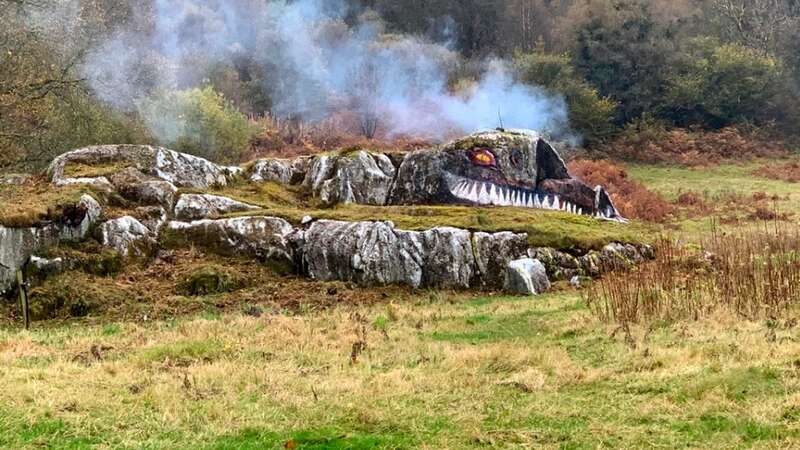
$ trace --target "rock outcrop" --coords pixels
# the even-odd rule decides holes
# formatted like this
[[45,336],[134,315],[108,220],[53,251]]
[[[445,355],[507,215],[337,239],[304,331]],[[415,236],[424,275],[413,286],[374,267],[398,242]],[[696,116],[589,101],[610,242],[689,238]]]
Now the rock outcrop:
[[335,155],[323,155],[316,157],[311,161],[303,183],[304,187],[325,205],[344,204],[353,203],[358,204],[382,206],[387,203],[396,172],[389,157],[385,155],[372,153],[365,151],[357,151],[352,153]]
[[530,257],[540,260],[544,265],[550,279],[556,281],[571,280],[575,277],[597,277],[603,273],[621,269],[628,269],[637,264],[655,257],[654,249],[648,245],[638,245],[613,243],[607,245],[599,251],[591,251],[578,257],[552,248],[532,248],[527,252]]
[[270,217],[245,217],[219,220],[204,220],[192,222],[170,222],[165,231],[167,235],[165,240],[168,245],[177,246],[194,245],[206,248],[224,255],[251,257],[280,269],[285,272],[293,272],[296,265],[296,257],[293,239],[294,229],[286,220]]
[[[202,189],[215,185],[226,185],[232,176],[240,172],[241,168],[220,166],[202,158],[158,147],[138,145],[108,145],[83,148],[66,153],[56,158],[49,166],[48,173],[54,183],[61,184],[76,182],[70,175],[69,166],[74,165],[102,168],[114,173],[126,168],[134,168],[142,173],[171,183],[179,187]],[[83,177],[79,182],[85,183],[92,178]],[[104,174],[93,178],[98,179],[104,178]]]
[[35,252],[63,241],[74,241],[84,239],[89,233],[92,226],[96,224],[102,213],[99,203],[89,195],[83,195],[77,204],[65,210],[60,220],[35,227],[19,228],[11,228],[0,226],[0,293],[5,292],[15,284],[15,274]]
[[296,185],[302,183],[306,175],[311,158],[309,157],[300,157],[293,159],[262,159],[255,161],[251,170],[250,181],[257,183],[268,182],[274,182],[289,185]]
[[256,210],[260,208],[227,197],[207,194],[183,194],[179,198],[175,207],[174,215],[177,220],[188,221],[218,218],[224,215],[232,213]]

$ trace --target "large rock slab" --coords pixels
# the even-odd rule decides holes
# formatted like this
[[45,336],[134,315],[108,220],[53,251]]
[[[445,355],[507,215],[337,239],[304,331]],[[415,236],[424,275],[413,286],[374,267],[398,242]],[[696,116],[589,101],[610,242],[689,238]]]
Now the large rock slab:
[[251,170],[250,180],[257,183],[270,182],[274,182],[286,185],[296,185],[301,183],[305,178],[311,159],[310,157],[300,157],[293,159],[262,159],[255,161]]
[[[54,183],[65,184],[76,182],[65,170],[71,164],[102,168],[112,172],[129,168],[134,168],[145,174],[171,183],[179,187],[203,189],[216,185],[226,185],[232,176],[242,171],[237,167],[220,166],[202,158],[159,147],[140,145],[106,145],[82,148],[64,154],[53,160],[48,169],[48,173]],[[82,182],[88,182],[93,178],[84,178]]]
[[341,155],[321,155],[312,159],[302,185],[325,205],[344,204],[350,203],[382,206],[387,203],[394,179],[396,171],[389,157],[383,154],[377,154],[364,151],[359,151]]
[[524,258],[510,262],[507,267],[504,288],[505,291],[512,294],[529,295],[536,295],[544,293],[550,290],[551,286],[544,266],[540,261],[528,258]]
[[250,211],[259,209],[259,207],[241,202],[227,197],[207,194],[183,194],[178,199],[174,212],[176,219],[183,221],[189,221],[205,219],[215,219],[227,214],[238,212]]
[[314,279],[327,281],[334,280],[352,281],[364,285],[404,284],[415,288],[426,287],[467,289],[475,273],[475,263],[469,231],[452,228],[437,228],[421,232],[397,230],[392,222],[357,222],[319,221],[313,223],[304,234],[303,261],[306,274]]
[[295,253],[293,238],[294,229],[289,223],[282,219],[270,217],[245,217],[219,220],[205,220],[190,222],[170,221],[165,230],[165,242],[172,246],[195,245],[229,256],[246,256],[255,258],[263,262],[272,264],[283,271],[292,272],[295,267]]
[[5,292],[15,284],[15,273],[23,266],[30,256],[41,249],[66,241],[77,241],[85,239],[89,233],[91,228],[98,220],[102,212],[101,208],[97,201],[89,195],[84,195],[76,205],[66,210],[62,220],[41,225],[37,227],[15,228],[0,226],[0,294]]
[[422,286],[424,259],[422,255],[422,243],[420,234],[398,231],[391,222],[344,222],[323,220],[311,224],[304,234],[303,257],[304,272],[313,279],[323,281],[343,280],[355,282],[362,285],[377,285],[404,284],[416,288]]

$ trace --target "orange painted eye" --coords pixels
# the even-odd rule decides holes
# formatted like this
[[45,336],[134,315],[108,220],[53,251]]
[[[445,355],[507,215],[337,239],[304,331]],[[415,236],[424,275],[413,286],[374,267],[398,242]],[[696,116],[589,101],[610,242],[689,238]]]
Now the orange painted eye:
[[475,149],[471,154],[471,161],[476,165],[484,167],[496,167],[496,160],[494,154],[488,149]]

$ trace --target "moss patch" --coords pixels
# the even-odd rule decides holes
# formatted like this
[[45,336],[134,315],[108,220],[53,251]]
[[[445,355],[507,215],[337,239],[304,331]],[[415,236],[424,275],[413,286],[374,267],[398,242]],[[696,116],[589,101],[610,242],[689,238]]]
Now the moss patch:
[[11,227],[28,227],[37,225],[44,221],[55,221],[61,218],[65,209],[75,205],[83,194],[92,193],[92,189],[88,186],[74,185],[55,187],[42,177],[28,179],[22,185],[0,185],[0,225]]
[[82,164],[84,163],[71,162],[65,165],[64,170],[64,176],[70,178],[94,178],[104,176],[108,176],[122,171],[133,166],[130,161],[120,160],[119,161],[107,162],[95,164]]
[[656,227],[640,223],[622,224],[600,221],[589,217],[549,211],[519,208],[488,208],[453,206],[398,206],[378,207],[359,205],[342,205],[329,209],[306,209],[295,207],[273,207],[254,212],[238,213],[230,216],[248,216],[257,215],[281,217],[297,225],[305,215],[318,219],[353,221],[392,221],[398,228],[417,231],[446,226],[478,231],[492,232],[509,231],[528,234],[529,245],[536,247],[541,246],[563,249],[578,249],[585,250],[598,249],[611,242],[638,243],[647,243],[654,239],[658,231]]

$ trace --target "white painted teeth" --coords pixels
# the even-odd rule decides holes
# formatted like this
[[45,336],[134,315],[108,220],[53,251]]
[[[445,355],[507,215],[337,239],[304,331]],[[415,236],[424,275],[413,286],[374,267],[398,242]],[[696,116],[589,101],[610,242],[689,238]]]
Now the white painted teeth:
[[[556,195],[538,194],[529,190],[497,185],[489,182],[482,182],[465,179],[455,179],[451,184],[451,193],[457,198],[481,205],[510,206],[555,210],[584,215],[584,209],[568,201],[564,201]],[[593,215],[599,219],[606,219],[612,216],[608,211],[599,211]]]

